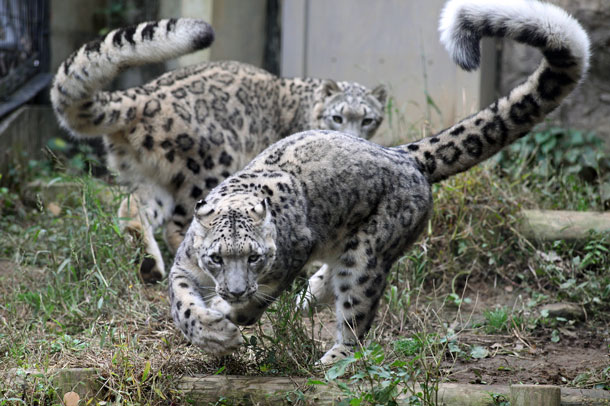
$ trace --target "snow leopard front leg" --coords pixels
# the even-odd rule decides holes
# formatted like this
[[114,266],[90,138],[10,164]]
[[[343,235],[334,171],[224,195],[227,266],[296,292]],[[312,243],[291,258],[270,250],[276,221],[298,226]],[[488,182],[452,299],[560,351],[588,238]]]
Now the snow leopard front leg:
[[178,259],[170,271],[169,280],[169,294],[172,317],[176,326],[189,341],[211,354],[221,355],[230,353],[239,348],[243,341],[239,328],[229,319],[230,306],[216,295],[214,281],[188,261],[182,262]]
[[153,185],[140,185],[137,189],[123,200],[119,208],[118,213],[121,229],[133,240],[141,240],[144,245],[145,256],[142,260],[140,266],[140,276],[146,282],[153,283],[161,280],[166,276],[164,261],[159,247],[154,235],[155,230],[163,224],[170,215],[174,206],[173,197],[162,189]]
[[[336,340],[332,348],[326,352],[320,360],[320,364],[330,364],[348,356],[358,346],[362,343],[374,320],[379,302],[386,284],[386,276],[391,265],[382,260],[383,256],[373,250],[367,237],[363,234],[360,239],[356,237],[352,242],[348,243],[344,253],[340,256],[339,261],[325,278],[327,287],[331,287],[333,291],[335,300],[336,328]],[[353,241],[359,241],[355,247]]]

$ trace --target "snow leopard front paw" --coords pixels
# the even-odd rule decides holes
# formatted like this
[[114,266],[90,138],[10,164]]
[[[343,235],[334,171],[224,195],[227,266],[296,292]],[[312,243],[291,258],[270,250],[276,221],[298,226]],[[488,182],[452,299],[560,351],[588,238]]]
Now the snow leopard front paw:
[[198,346],[208,353],[215,355],[224,355],[232,352],[238,349],[243,343],[243,339],[240,331],[238,327],[225,317],[223,313],[212,309],[204,308],[205,309],[191,307],[184,312],[184,319],[181,324],[180,328],[189,340],[193,344]]
[[326,352],[322,358],[318,362],[318,364],[325,365],[329,365],[334,363],[351,355],[352,351],[349,347],[343,344],[334,344],[332,348]]
[[165,272],[164,269],[164,265],[161,258],[154,258],[147,256],[142,261],[140,265],[140,275],[143,281],[147,283],[153,284],[159,282],[164,279]]

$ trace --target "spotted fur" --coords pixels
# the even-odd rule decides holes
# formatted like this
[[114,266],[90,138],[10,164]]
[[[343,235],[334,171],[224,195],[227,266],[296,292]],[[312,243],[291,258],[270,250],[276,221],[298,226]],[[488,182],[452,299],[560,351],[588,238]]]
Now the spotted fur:
[[[334,302],[337,321],[336,343],[321,359],[322,364],[343,358],[363,340],[372,323],[392,265],[420,235],[432,210],[431,184],[472,167],[525,134],[561,103],[583,78],[588,67],[589,43],[587,35],[577,22],[556,6],[529,0],[451,0],[446,4],[441,21],[442,39],[457,63],[467,69],[478,67],[478,48],[481,37],[490,36],[509,38],[539,48],[545,57],[537,70],[522,84],[487,108],[439,133],[410,144],[387,148],[339,132],[308,131],[283,139],[265,150],[245,168],[219,185],[197,206],[196,214],[178,251],[169,279],[172,314],[177,326],[191,342],[218,353],[217,332],[205,312],[223,313],[233,326],[253,323],[279,294],[289,286],[308,261],[319,260],[327,264],[310,279],[307,297],[313,303]],[[239,331],[231,330],[222,352],[232,351],[240,345]],[[193,308],[204,315],[193,319]]]
[[103,39],[86,44],[67,59],[58,70],[51,92],[52,102],[59,121],[77,137],[103,136],[108,153],[107,163],[133,191],[122,203],[119,212],[123,227],[133,236],[144,240],[147,255],[140,267],[142,277],[149,282],[160,279],[165,275],[163,259],[153,234],[156,228],[165,225],[165,237],[174,252],[182,240],[197,200],[204,198],[210,190],[241,168],[266,147],[290,134],[312,128],[339,130],[364,138],[370,138],[382,122],[386,93],[384,86],[370,90],[356,83],[308,78],[279,78],[263,70],[237,62],[213,62],[184,68],[168,73],[141,87],[111,92],[100,90],[121,71],[129,66],[163,61],[210,45],[213,39],[212,28],[204,21],[184,18],[145,23],[112,31]]

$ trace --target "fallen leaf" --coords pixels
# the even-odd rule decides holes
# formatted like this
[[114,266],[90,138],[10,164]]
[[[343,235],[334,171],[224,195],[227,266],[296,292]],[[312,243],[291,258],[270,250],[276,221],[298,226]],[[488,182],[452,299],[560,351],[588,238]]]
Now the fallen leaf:
[[481,359],[486,357],[489,355],[489,351],[485,348],[481,346],[475,346],[471,349],[470,353],[471,357],[475,358],[476,359]]

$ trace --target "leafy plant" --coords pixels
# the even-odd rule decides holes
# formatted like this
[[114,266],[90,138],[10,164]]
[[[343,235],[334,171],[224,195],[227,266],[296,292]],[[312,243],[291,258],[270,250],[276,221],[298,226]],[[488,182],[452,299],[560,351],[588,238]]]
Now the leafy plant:
[[483,314],[485,321],[485,331],[490,334],[495,334],[503,332],[508,329],[509,314],[508,310],[504,307],[499,307],[489,310],[485,310]]
[[496,159],[503,169],[507,170],[515,178],[521,177],[527,169],[534,175],[548,178],[561,170],[567,174],[579,174],[591,181],[595,175],[601,176],[605,174],[610,167],[610,162],[603,151],[603,140],[593,133],[570,129],[549,126],[543,127],[511,145],[500,153]]
[[[445,353],[449,340],[436,334],[418,333],[409,338],[401,339],[393,342],[394,354],[390,357],[379,343],[372,343],[351,356],[339,361],[325,372],[325,382],[312,380],[312,384],[328,384],[333,383],[339,387],[346,397],[337,405],[419,405],[423,406],[436,405],[436,398],[440,376],[440,365]],[[346,375],[350,376],[345,380],[339,380]]]

